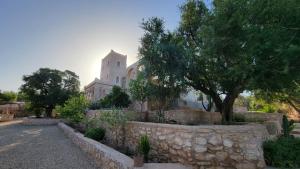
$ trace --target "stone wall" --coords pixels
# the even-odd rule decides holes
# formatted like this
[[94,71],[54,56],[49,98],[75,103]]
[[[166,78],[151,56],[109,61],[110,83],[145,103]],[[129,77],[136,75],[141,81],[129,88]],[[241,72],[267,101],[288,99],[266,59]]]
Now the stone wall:
[[0,114],[0,122],[9,121],[13,120],[14,116],[13,114]]
[[59,123],[58,125],[70,139],[84,151],[88,153],[91,157],[95,159],[96,164],[100,167],[104,169],[133,169],[133,160],[129,157],[109,147],[91,139],[85,137],[80,133],[76,133],[73,129],[66,125],[62,123]]
[[250,112],[237,112],[236,114],[240,115],[244,117],[246,122],[257,122],[261,123],[266,126],[267,129],[269,134],[275,136],[276,136],[280,135],[282,132],[282,122],[283,114],[277,113],[268,113]]
[[23,102],[19,102],[15,103],[12,103],[8,104],[0,105],[0,114],[14,114],[15,117],[24,117],[28,115],[25,110],[25,103]]
[[[151,145],[150,158],[151,162],[169,162],[180,163],[186,165],[191,165],[197,168],[209,168],[220,167],[217,169],[261,169],[265,167],[262,146],[262,142],[269,136],[265,126],[259,125],[231,125],[226,126],[222,125],[212,125],[190,126],[152,123],[134,122],[128,122],[125,127],[125,146],[134,151],[141,136],[147,134],[149,137]],[[108,132],[108,137],[111,137]]]

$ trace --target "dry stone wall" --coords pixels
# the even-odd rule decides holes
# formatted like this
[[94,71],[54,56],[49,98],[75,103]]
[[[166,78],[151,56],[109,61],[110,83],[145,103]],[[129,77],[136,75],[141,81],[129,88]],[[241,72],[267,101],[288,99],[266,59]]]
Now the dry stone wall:
[[136,122],[129,122],[125,127],[125,135],[126,139],[125,143],[128,148],[134,150],[138,144],[138,140],[142,135],[147,134],[149,137],[151,145],[150,158],[152,162],[178,162],[187,165],[191,165],[196,168],[205,169],[209,168],[228,169],[261,169],[265,167],[265,164],[263,156],[262,143],[268,136],[265,126],[259,125],[236,125],[232,126],[212,125],[190,126]]
[[109,147],[91,139],[85,137],[80,133],[76,133],[73,129],[66,125],[62,123],[59,123],[58,125],[70,139],[84,151],[88,153],[92,157],[95,159],[97,165],[102,168],[107,169],[133,169],[133,160],[127,156]]

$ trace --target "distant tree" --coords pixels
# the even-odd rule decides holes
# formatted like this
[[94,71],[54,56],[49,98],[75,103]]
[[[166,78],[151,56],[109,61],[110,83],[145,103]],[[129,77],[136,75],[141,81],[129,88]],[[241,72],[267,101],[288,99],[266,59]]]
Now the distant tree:
[[30,103],[30,105],[33,110],[40,110],[44,109],[48,117],[50,117],[53,109],[57,105],[61,105],[72,96],[79,94],[79,77],[73,72],[67,70],[63,72],[55,69],[44,68],[40,68],[39,70],[35,72],[31,75],[27,75],[23,77],[24,84],[20,88],[22,93],[26,94],[26,98]]
[[0,92],[0,103],[6,103],[16,101],[17,97],[17,94],[15,92],[9,91],[3,91],[5,92]]
[[129,96],[123,89],[118,86],[113,86],[112,91],[102,99],[100,101],[101,106],[105,108],[113,108],[111,107],[121,108],[128,107],[131,102],[129,98]]
[[295,82],[294,81],[295,85],[293,86],[289,86],[289,88],[284,88],[280,90],[276,90],[275,92],[271,90],[257,90],[254,92],[256,96],[268,101],[269,102],[278,102],[287,104],[294,108],[299,114],[300,112],[300,84],[298,84]]
[[146,102],[149,95],[149,86],[147,80],[143,74],[144,73],[139,73],[136,79],[135,80],[131,80],[129,84],[129,88],[130,94],[133,100],[138,101],[140,104],[140,111],[142,114],[143,110],[143,106],[145,102]]
[[[238,0],[214,1],[212,8],[208,9],[202,0],[188,0],[181,8],[181,21],[178,29],[172,33],[164,30],[163,21],[156,18],[152,18],[142,24],[145,33],[141,43],[142,47],[141,54],[145,56],[153,56],[147,59],[151,65],[149,67],[155,70],[159,70],[168,76],[161,79],[171,80],[172,84],[177,84],[181,82],[198,90],[211,97],[217,110],[222,114],[223,123],[231,123],[233,113],[232,111],[234,102],[241,92],[245,90],[255,90],[260,89],[275,92],[287,87],[295,82],[299,84],[300,61],[300,39],[299,32],[300,18],[299,2],[296,0],[285,1],[277,0],[269,0],[265,1],[257,0]],[[154,72],[154,76],[160,73]]]

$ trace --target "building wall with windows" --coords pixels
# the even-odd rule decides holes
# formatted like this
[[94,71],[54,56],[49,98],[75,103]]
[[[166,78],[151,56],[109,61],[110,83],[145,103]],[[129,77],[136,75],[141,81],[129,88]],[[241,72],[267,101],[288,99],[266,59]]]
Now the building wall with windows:
[[[109,94],[113,86],[117,85],[124,89],[124,90],[128,92],[129,84],[131,80],[136,79],[139,69],[139,64],[140,63],[136,62],[131,65],[127,67],[127,56],[116,52],[112,50],[102,59],[100,74],[100,79],[96,78],[91,83],[84,87],[85,94],[87,99],[93,102],[99,100]],[[178,100],[176,106],[178,108],[188,108],[203,109],[203,106],[207,104],[207,100],[205,100],[203,105],[198,101],[198,93],[194,90],[187,90],[186,92],[181,94],[181,96]],[[134,102],[133,108],[140,111],[140,104]],[[143,109],[145,112],[148,108],[148,103],[144,103]]]

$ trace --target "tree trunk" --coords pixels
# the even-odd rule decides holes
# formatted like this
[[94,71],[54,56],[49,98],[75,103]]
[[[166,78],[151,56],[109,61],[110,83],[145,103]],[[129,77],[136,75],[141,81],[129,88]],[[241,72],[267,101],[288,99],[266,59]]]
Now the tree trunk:
[[51,106],[45,109],[46,117],[52,117],[52,113],[53,107]]

